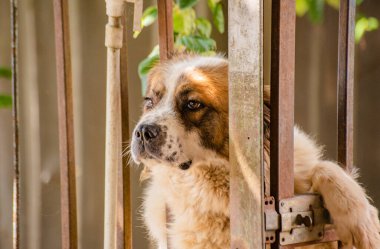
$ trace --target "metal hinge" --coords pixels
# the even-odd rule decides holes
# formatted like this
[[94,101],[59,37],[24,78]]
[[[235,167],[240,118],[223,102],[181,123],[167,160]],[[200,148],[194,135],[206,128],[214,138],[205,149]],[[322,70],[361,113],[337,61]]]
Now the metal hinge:
[[324,235],[324,226],[331,223],[328,211],[323,206],[323,202],[320,196],[315,194],[305,194],[303,195],[298,195],[292,198],[281,200],[278,206],[279,208],[279,212],[276,211],[275,206],[275,199],[272,197],[266,197],[264,202],[265,206],[265,240],[267,244],[274,243],[276,239],[276,232],[278,232],[279,243],[282,245],[287,245],[314,241],[321,240]]

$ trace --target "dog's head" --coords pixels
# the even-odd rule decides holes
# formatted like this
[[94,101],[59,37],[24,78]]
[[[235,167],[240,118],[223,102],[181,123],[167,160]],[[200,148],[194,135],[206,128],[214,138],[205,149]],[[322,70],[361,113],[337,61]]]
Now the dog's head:
[[221,57],[210,57],[194,56],[189,55],[175,58],[160,64],[152,69],[148,78],[148,84],[142,116],[133,132],[131,148],[132,159],[137,163],[142,163],[148,166],[159,165],[175,166],[185,170],[200,163],[228,159],[228,65],[226,60]]

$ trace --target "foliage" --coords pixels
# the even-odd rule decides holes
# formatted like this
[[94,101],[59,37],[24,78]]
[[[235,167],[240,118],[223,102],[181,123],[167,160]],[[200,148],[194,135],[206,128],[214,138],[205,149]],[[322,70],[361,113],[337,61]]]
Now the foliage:
[[11,79],[12,75],[12,72],[10,68],[0,67],[0,78],[2,78]]
[[[215,40],[211,38],[213,27],[220,33],[224,33],[225,29],[225,18],[223,12],[223,5],[221,0],[207,0],[207,4],[212,16],[212,24],[207,18],[198,17],[194,9],[195,5],[201,0],[175,0],[173,8],[173,24],[175,44],[176,51],[189,51],[197,53],[211,55],[215,53],[217,47]],[[340,0],[296,0],[296,12],[299,17],[307,16],[314,25],[322,22],[326,5],[334,9],[339,10]],[[379,21],[373,17],[367,17],[358,13],[356,21],[355,36],[356,42],[360,41],[366,33],[375,30],[379,28]],[[148,56],[139,64],[138,71],[142,84],[142,91],[145,92],[146,84],[146,78],[149,71],[159,60],[159,50],[157,44]],[[142,28],[150,26],[157,20],[158,12],[156,6],[149,6],[143,13],[141,24]],[[135,32],[133,37],[137,38],[141,32]],[[359,5],[365,0],[356,0],[356,4]]]
[[153,49],[151,53],[142,61],[140,63],[138,67],[138,73],[140,78],[142,82],[142,93],[145,94],[147,82],[147,75],[152,67],[159,61],[159,48],[157,44]]
[[363,37],[366,32],[368,32],[376,30],[379,28],[379,22],[377,18],[371,17],[359,16],[356,21],[355,34],[355,39],[358,44]]
[[[8,108],[12,106],[12,97],[8,95],[6,95],[0,94],[0,109],[3,108]],[[3,67],[0,67],[0,78],[2,78],[11,79],[12,75],[11,69]]]
[[12,97],[8,95],[4,95],[0,94],[0,109],[3,108],[8,108],[12,106]]
[[[301,17],[307,15],[312,23],[319,23],[323,21],[323,16],[325,4],[339,11],[340,0],[296,0],[296,11],[297,15]],[[367,17],[359,13],[357,14],[355,31],[355,39],[358,44],[366,32],[377,30],[379,27],[379,22],[377,18],[371,17]],[[358,5],[362,4],[364,0],[356,0],[356,4]]]
[[[205,18],[197,16],[194,7],[200,0],[176,0],[173,7],[173,21],[174,39],[175,51],[186,51],[210,55],[215,54],[216,48],[216,42],[211,36],[213,31],[213,27],[220,33],[224,33],[225,29],[225,21],[223,11],[223,6],[221,0],[207,0],[208,7],[212,16],[212,22]],[[159,60],[159,49],[157,44],[145,59],[141,61],[138,67],[138,73],[142,83],[142,91],[145,92],[146,87],[147,75],[149,71]],[[156,6],[150,6],[144,10],[141,22],[142,29],[143,28],[150,26],[157,20],[158,12]],[[140,32],[135,32],[134,35],[135,39],[139,36]]]

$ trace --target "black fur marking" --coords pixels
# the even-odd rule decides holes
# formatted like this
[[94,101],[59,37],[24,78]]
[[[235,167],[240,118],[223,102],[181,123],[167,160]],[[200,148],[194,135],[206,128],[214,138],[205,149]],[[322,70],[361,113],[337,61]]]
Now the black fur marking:
[[189,169],[192,163],[192,160],[190,160],[186,162],[180,164],[179,167],[181,170],[185,170]]
[[171,155],[166,157],[165,159],[170,162],[172,162],[176,161],[176,158],[177,152],[173,152]]

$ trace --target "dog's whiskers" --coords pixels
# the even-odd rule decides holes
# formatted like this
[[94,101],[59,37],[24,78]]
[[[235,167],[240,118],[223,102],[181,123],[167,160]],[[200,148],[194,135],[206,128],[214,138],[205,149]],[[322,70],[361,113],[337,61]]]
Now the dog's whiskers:
[[125,141],[121,143],[123,144],[122,147],[123,147],[122,152],[121,154],[122,158],[127,157],[127,163],[129,166],[132,162],[131,153],[130,147],[131,149],[131,141]]

